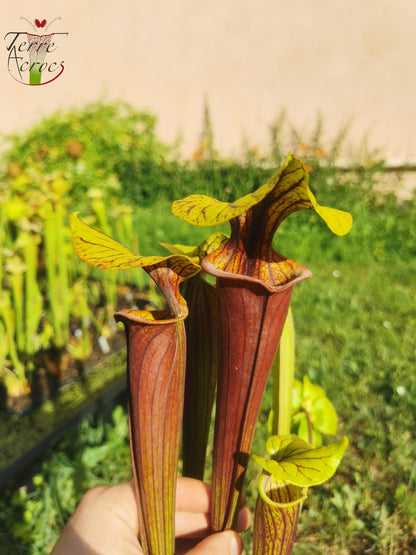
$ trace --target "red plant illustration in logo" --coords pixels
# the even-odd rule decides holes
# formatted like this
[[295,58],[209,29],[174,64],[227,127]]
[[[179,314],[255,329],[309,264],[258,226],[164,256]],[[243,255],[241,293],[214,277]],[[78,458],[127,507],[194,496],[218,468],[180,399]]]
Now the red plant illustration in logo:
[[33,24],[30,20],[24,17],[19,18],[22,19],[28,22],[34,30],[46,28],[43,30],[47,31],[47,30],[51,25],[53,23],[57,20],[61,19],[62,18],[58,17],[55,18],[46,25],[47,24],[47,20],[45,19],[41,20],[37,19],[34,20],[34,26]]

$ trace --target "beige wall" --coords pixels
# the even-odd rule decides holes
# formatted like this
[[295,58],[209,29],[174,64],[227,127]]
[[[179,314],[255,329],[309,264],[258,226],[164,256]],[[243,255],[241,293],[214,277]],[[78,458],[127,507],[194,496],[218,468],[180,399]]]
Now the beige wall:
[[350,140],[357,142],[366,131],[370,131],[370,144],[383,147],[388,156],[416,156],[416,63],[416,2],[411,0],[209,0],[146,1],[142,0],[75,0],[68,2],[45,0],[1,3],[1,33],[17,30],[30,30],[19,16],[51,20],[57,16],[62,17],[48,31],[69,31],[64,47],[65,72],[53,83],[39,87],[24,86],[12,80],[7,70],[7,54],[4,40],[0,60],[1,133],[19,129],[58,108],[78,105],[103,95],[108,99],[122,98],[139,108],[147,108],[158,115],[160,136],[172,141],[180,131],[184,139],[184,154],[189,155],[196,145],[201,128],[204,97],[210,106],[217,146],[222,152],[237,153],[244,135],[250,144],[265,145],[268,139],[268,126],[282,109],[286,109],[290,120],[298,125],[313,126],[318,110],[323,113],[328,134],[334,134],[347,119],[353,118]]

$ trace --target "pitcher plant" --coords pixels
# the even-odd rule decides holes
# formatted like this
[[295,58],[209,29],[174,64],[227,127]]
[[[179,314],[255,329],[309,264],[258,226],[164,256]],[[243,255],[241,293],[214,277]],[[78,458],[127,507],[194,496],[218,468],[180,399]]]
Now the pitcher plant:
[[[185,414],[183,426],[183,465],[185,475],[203,478],[209,426],[216,382],[217,386],[215,426],[213,450],[211,527],[214,532],[234,528],[255,427],[266,383],[279,343],[295,284],[312,276],[308,269],[276,252],[272,243],[276,230],[286,217],[298,210],[313,209],[322,217],[332,232],[341,236],[347,234],[353,221],[349,213],[319,205],[308,186],[308,172],[301,161],[289,154],[281,169],[256,191],[228,204],[202,195],[193,195],[173,203],[172,210],[177,217],[196,225],[205,227],[230,221],[231,235],[213,234],[197,248],[164,245],[174,254],[166,257],[140,257],[113,239],[83,223],[75,213],[70,218],[75,251],[81,259],[96,267],[111,270],[144,268],[157,285],[166,299],[167,309],[162,311],[123,310],[116,313],[115,320],[123,322],[127,339],[130,434],[134,478],[139,512],[140,539],[145,553],[161,555],[174,553],[174,500],[182,416],[185,395]],[[295,436],[283,435],[270,440],[272,460],[257,458],[264,471],[261,480],[262,499],[271,501],[256,511],[260,516],[259,533],[271,538],[274,516],[267,516],[267,509],[288,510],[294,525],[281,536],[280,541],[290,550],[293,543],[300,503],[306,494],[306,488],[328,478],[328,467],[334,471],[346,444],[346,439],[331,447],[330,453],[310,453],[313,447]],[[303,481],[289,471],[292,460],[286,464],[286,455],[295,453],[299,448],[303,457],[321,461],[318,473]],[[262,544],[255,553],[276,553],[265,548]],[[204,278],[207,274],[214,277],[215,287]],[[257,532],[255,546],[260,545]]]
[[177,471],[182,421],[186,352],[184,322],[189,310],[179,291],[180,282],[198,273],[200,267],[185,255],[174,255],[166,257],[141,257],[111,238],[83,223],[76,214],[71,214],[71,227],[75,251],[81,259],[96,267],[111,270],[116,270],[143,267],[155,282],[166,299],[167,311],[122,310],[116,313],[115,318],[124,324],[127,344],[128,398],[130,429],[130,440],[139,524],[139,539],[145,554],[173,554],[175,541],[174,528],[174,515]]
[[[187,349],[184,407],[182,438],[182,475],[203,480],[211,417],[217,382],[218,351],[217,338],[217,307],[215,286],[207,281],[205,272],[201,272],[182,283],[181,290],[189,308],[189,314],[185,322]],[[182,253],[192,257],[199,265],[205,257],[228,239],[226,235],[219,233],[213,233],[196,248],[180,245],[160,244],[173,253]]]
[[291,553],[296,534],[297,526],[301,504],[306,498],[309,487],[320,484],[328,480],[335,472],[349,442],[345,437],[338,442],[324,447],[314,448],[294,434],[290,434],[282,436],[270,436],[265,447],[271,459],[252,455],[258,463],[264,470],[259,480],[259,494],[256,505],[253,532],[253,555],[287,555]]
[[201,264],[202,269],[216,278],[219,358],[217,403],[213,455],[213,492],[212,525],[217,532],[235,526],[235,519],[255,427],[268,375],[277,349],[289,306],[294,284],[312,276],[308,269],[276,252],[272,244],[274,235],[281,222],[292,213],[304,209],[313,209],[323,218],[331,231],[340,236],[347,234],[353,221],[349,213],[319,205],[308,186],[308,172],[300,160],[289,154],[281,169],[256,191],[228,204],[202,195],[192,195],[172,204],[173,214],[188,222],[200,226],[209,226],[230,221],[231,235],[227,241],[204,257]]

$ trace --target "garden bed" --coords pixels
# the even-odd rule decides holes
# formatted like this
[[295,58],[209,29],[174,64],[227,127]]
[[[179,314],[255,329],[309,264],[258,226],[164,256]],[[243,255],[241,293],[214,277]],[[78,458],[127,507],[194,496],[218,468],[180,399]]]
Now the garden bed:
[[109,354],[116,352],[124,346],[124,333],[118,329],[110,338],[100,337],[93,347],[90,355],[87,360],[83,360],[72,358],[66,349],[51,348],[36,354],[37,364],[30,381],[30,391],[19,396],[9,395],[6,388],[0,384],[0,411],[19,416],[30,412],[36,409],[48,400],[54,400],[60,393],[64,387],[68,386],[81,379],[95,368]]
[[99,361],[93,366],[89,365],[76,381],[72,381],[63,385],[53,398],[48,399],[32,411],[22,415],[11,414],[4,411],[0,413],[0,426],[2,433],[0,440],[0,484],[12,478],[30,468],[36,459],[40,458],[46,449],[52,445],[66,430],[95,409],[105,405],[124,389],[126,384],[125,375],[125,349],[119,347],[108,355],[102,355]]

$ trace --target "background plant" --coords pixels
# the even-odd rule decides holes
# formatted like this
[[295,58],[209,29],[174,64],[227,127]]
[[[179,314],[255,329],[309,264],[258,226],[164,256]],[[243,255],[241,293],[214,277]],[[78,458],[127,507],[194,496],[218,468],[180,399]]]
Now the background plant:
[[[123,105],[92,105],[76,113],[56,114],[23,134],[9,137],[9,148],[3,153],[0,186],[0,240],[1,337],[7,348],[2,359],[0,378],[10,395],[28,394],[39,352],[52,349],[61,353],[69,350],[71,355],[81,359],[87,358],[92,350],[92,339],[116,331],[112,318],[120,292],[120,283],[144,290],[147,282],[140,273],[130,271],[119,277],[112,273],[103,279],[93,272],[86,273],[74,255],[68,225],[68,215],[72,201],[88,206],[90,217],[102,230],[114,227],[127,243],[138,246],[133,227],[132,208],[118,201],[123,182],[128,191],[127,180],[120,181],[123,165],[130,161],[137,169],[136,173],[145,172],[140,161],[148,168],[151,162],[158,168],[158,162],[167,150],[154,136],[154,117],[136,112]],[[89,284],[81,291],[87,300],[82,303],[79,282],[81,278]],[[119,151],[109,156],[110,145],[118,145]],[[130,152],[140,158],[129,160]],[[95,307],[94,315],[89,309]]]

